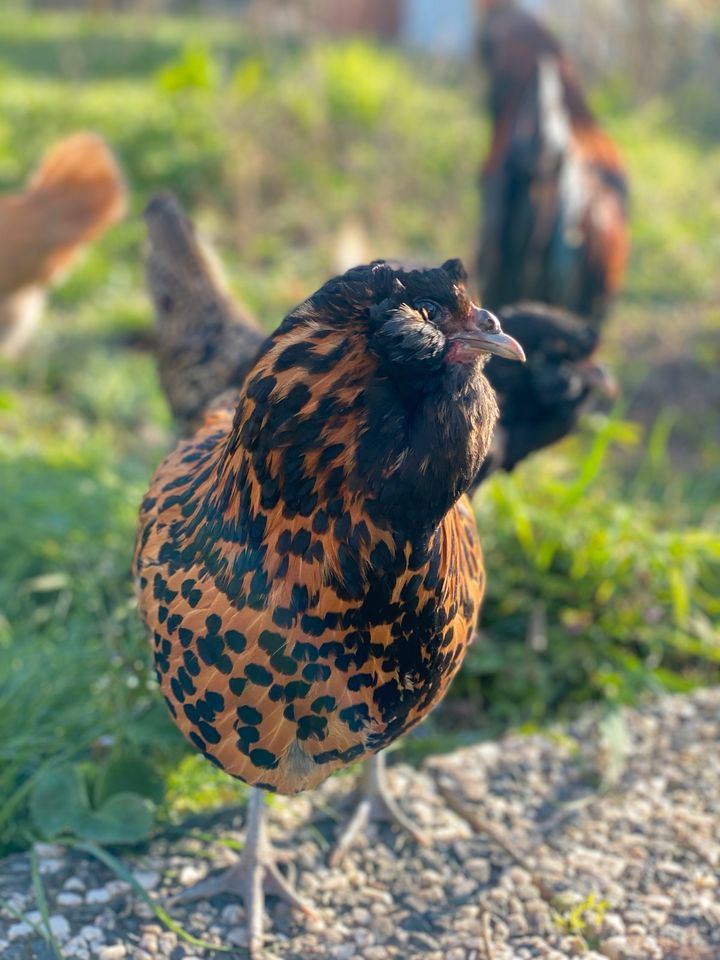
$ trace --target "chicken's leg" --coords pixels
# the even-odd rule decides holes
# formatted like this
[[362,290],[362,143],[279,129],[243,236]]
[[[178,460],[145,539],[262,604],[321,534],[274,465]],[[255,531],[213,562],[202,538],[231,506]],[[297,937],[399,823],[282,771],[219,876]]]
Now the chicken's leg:
[[401,810],[389,790],[386,773],[384,754],[380,753],[372,756],[366,763],[359,788],[360,800],[349,823],[343,830],[329,857],[329,866],[338,866],[360,833],[364,833],[370,821],[389,821],[411,836],[414,841],[422,845],[428,844],[427,838],[422,832]]
[[268,893],[283,899],[293,907],[312,917],[315,913],[310,905],[298,895],[279,870],[275,862],[272,847],[267,835],[264,801],[261,789],[252,788],[248,803],[245,846],[237,863],[219,875],[199,882],[174,898],[174,902],[184,902],[212,897],[222,893],[239,895],[245,903],[248,935],[248,949],[251,960],[259,959],[263,941],[264,894]]

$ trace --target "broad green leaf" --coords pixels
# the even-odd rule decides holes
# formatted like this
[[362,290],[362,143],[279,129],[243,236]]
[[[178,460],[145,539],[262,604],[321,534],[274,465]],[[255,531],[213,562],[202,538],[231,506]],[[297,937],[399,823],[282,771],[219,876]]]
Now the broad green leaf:
[[127,792],[147,798],[156,803],[160,803],[164,795],[164,781],[152,763],[139,755],[136,750],[122,748],[113,752],[99,772],[95,793],[96,803],[101,805],[114,795]]
[[132,844],[144,839],[151,833],[154,820],[154,805],[145,798],[129,792],[115,794],[97,811],[84,811],[78,819],[74,833],[81,838],[103,844]]
[[76,765],[68,765],[48,771],[35,785],[30,796],[30,813],[36,827],[44,836],[52,838],[67,830],[74,832],[81,817],[88,808],[87,792],[79,770]]

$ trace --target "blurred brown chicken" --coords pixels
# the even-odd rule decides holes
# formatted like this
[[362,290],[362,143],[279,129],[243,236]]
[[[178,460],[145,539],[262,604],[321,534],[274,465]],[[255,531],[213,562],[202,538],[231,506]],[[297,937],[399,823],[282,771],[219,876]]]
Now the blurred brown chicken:
[[117,162],[103,139],[93,133],[78,133],[56,144],[45,157],[23,192],[0,198],[0,354],[15,356],[28,341],[42,310],[47,287],[67,269],[81,250],[124,214],[126,199],[125,188]]
[[482,0],[486,13],[481,39],[481,56],[489,78],[489,105],[493,126],[492,146],[482,172],[483,222],[478,268],[484,303],[491,310],[527,299],[563,307],[597,324],[601,322],[622,284],[628,255],[628,186],[624,166],[617,147],[596,122],[573,65],[555,36],[539,21],[506,0]]

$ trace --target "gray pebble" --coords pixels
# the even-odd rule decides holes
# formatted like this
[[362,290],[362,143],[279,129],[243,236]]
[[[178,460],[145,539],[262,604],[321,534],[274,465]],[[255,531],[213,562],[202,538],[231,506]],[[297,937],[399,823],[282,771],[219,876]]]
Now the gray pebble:
[[79,892],[83,891],[87,888],[80,878],[73,876],[65,880],[63,884],[63,889],[67,891]]
[[242,947],[247,947],[248,943],[248,930],[242,926],[230,929],[226,934],[225,938],[229,944]]
[[133,873],[134,878],[146,891],[154,890],[160,882],[161,877],[159,872],[154,870],[138,870]]
[[88,904],[101,904],[108,903],[111,898],[110,892],[104,887],[94,888],[87,891],[85,895],[85,902]]
[[32,927],[28,923],[22,922],[16,923],[9,926],[7,930],[7,936],[10,941],[14,941],[28,936],[34,932]]
[[69,907],[80,905],[84,902],[84,898],[77,893],[65,891],[66,892],[61,892],[57,895],[56,902],[58,906]]
[[353,958],[357,956],[355,944],[346,943],[335,947],[332,952],[332,955],[335,960],[353,960]]
[[126,957],[127,951],[124,944],[119,943],[117,944],[109,945],[100,947],[97,953],[98,960],[122,960]]

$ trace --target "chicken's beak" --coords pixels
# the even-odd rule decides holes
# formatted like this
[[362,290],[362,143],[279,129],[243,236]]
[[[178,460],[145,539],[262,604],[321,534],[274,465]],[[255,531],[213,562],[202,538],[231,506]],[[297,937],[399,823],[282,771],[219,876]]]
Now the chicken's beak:
[[522,347],[515,339],[503,332],[499,320],[490,312],[471,304],[470,311],[470,318],[472,326],[452,335],[451,340],[460,345],[469,353],[490,353],[511,360],[525,362],[526,357]]
[[610,371],[603,365],[595,361],[589,361],[585,364],[581,364],[579,368],[582,376],[585,382],[590,388],[609,400],[615,400],[619,396],[620,390],[617,381]]

